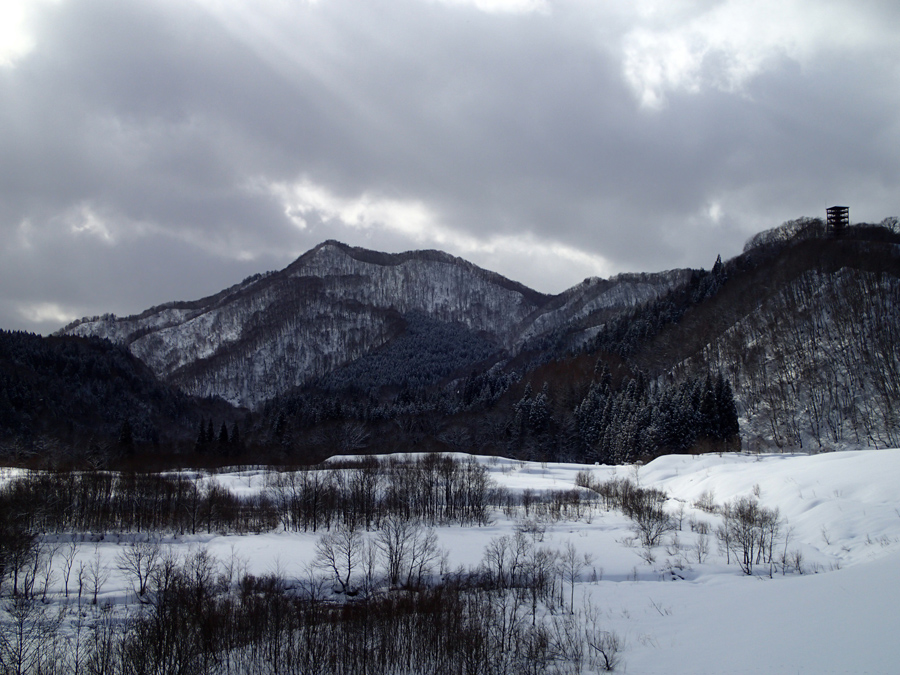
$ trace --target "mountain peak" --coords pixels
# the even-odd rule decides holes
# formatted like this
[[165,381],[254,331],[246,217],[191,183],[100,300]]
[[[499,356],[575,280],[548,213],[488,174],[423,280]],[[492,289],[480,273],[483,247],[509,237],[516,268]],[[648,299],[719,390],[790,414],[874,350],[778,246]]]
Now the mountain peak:
[[456,264],[474,267],[471,263],[438,250],[413,250],[397,253],[387,253],[359,247],[355,247],[336,240],[326,240],[299,257],[288,269],[308,265],[310,261],[337,260],[346,257],[361,263],[383,266],[395,266],[414,260],[451,264]]

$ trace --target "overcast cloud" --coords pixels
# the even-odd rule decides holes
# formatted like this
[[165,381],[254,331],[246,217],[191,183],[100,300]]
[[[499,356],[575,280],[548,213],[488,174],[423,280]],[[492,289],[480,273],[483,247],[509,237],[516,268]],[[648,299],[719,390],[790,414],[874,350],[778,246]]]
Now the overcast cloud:
[[201,298],[256,272],[280,268],[325,238],[385,251],[440,248],[545,292],[559,292],[591,275],[713,265],[716,255],[735,256],[753,233],[803,215],[822,215],[831,204],[848,204],[853,222],[876,222],[900,212],[900,4],[893,0],[380,0],[128,0],[5,0],[0,5],[0,328],[52,332],[73,318],[107,312],[128,315],[164,301]]

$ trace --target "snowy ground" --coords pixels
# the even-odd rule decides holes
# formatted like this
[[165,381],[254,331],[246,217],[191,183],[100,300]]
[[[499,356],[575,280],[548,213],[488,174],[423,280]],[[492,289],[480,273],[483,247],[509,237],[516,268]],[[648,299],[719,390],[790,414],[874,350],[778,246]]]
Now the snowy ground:
[[[600,482],[614,476],[636,479],[642,487],[657,487],[669,493],[668,511],[680,517],[682,529],[648,553],[635,542],[629,519],[596,506],[591,516],[576,522],[549,523],[541,545],[561,550],[569,543],[593,558],[575,589],[576,604],[588,602],[599,611],[604,627],[625,639],[620,672],[648,674],[803,673],[900,673],[900,493],[900,450],[871,450],[814,455],[745,455],[667,456],[640,468],[528,463],[503,459],[483,459],[496,483],[518,492],[572,489],[578,471],[589,469]],[[744,576],[737,565],[726,565],[713,534],[709,534],[709,554],[703,563],[697,563],[697,535],[689,524],[704,521],[715,529],[720,517],[693,506],[704,499],[720,504],[741,496],[756,496],[764,507],[778,508],[783,521],[779,546],[790,555],[799,554],[803,574],[758,568],[759,575]],[[300,578],[314,557],[317,535],[277,532],[259,535],[182,537],[166,540],[178,550],[204,546],[224,564],[231,563],[252,573],[276,572]],[[516,521],[497,511],[489,527],[440,527],[437,532],[450,568],[477,566],[490,539],[514,532]],[[101,600],[117,603],[133,600],[129,580],[116,569],[115,560],[127,538],[112,536],[78,545],[78,560],[88,564],[99,558],[111,573],[102,590]],[[245,495],[265,488],[265,471],[242,471],[204,477]],[[62,569],[61,553],[57,554],[53,569]],[[61,574],[55,573],[55,589],[61,590]],[[683,579],[673,581],[672,569]]]

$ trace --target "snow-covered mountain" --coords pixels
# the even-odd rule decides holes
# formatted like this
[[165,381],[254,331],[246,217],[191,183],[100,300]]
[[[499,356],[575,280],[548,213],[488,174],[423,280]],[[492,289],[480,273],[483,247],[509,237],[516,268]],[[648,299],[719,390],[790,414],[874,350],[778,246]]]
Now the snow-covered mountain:
[[549,333],[563,326],[569,328],[577,340],[584,340],[592,336],[599,325],[623,311],[655,299],[690,280],[692,271],[688,269],[677,269],[658,273],[635,273],[621,274],[609,279],[592,277],[552,298],[538,309],[521,328],[519,336],[522,341]]
[[192,395],[221,397],[233,403],[252,407],[380,348],[405,330],[404,316],[415,313],[474,332],[496,344],[499,350],[514,350],[525,341],[570,325],[589,336],[592,326],[625,309],[659,296],[688,278],[690,271],[620,276],[610,280],[590,279],[558,296],[547,296],[461,259],[435,250],[385,254],[328,241],[306,253],[282,271],[254,276],[214,296],[192,302],[169,303],[123,319],[112,315],[80,320],[62,330],[65,334],[102,337],[123,345],[150,366],[156,374]]
[[842,240],[814,239],[778,245],[769,251],[751,250],[727,264],[731,278],[712,299],[688,312],[679,324],[644,348],[648,361],[668,352],[671,360],[665,366],[669,376],[702,375],[709,372],[723,372],[733,384],[742,418],[742,434],[747,450],[773,446],[814,451],[847,447],[895,447],[900,441],[900,291],[900,243],[861,236]]
[[847,267],[831,274],[811,269],[761,302],[755,311],[742,317],[679,368],[699,373],[710,369],[727,373],[740,394],[744,433],[750,449],[773,446],[817,450],[850,446],[895,447],[900,439],[900,352],[897,348],[900,323],[900,277]]

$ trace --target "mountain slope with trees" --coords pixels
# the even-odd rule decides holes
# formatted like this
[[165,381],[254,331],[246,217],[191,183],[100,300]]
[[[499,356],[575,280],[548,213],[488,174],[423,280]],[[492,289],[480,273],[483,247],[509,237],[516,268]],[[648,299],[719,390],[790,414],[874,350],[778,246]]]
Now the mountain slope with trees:
[[898,399],[895,329],[897,325],[898,236],[891,227],[856,226],[839,239],[828,238],[820,222],[806,220],[787,224],[755,238],[741,256],[689,274],[684,283],[665,294],[612,317],[585,343],[581,327],[574,322],[524,344],[519,354],[434,387],[387,400],[348,395],[339,407],[332,402],[341,395],[309,389],[286,399],[276,397],[266,408],[270,428],[288,432],[278,440],[300,453],[327,453],[328,435],[317,437],[312,429],[352,425],[373,430],[372,435],[398,449],[453,449],[535,458],[625,462],[662,453],[764,447],[768,443],[794,449],[895,444]]
[[203,414],[227,419],[238,413],[224,402],[200,402],[159,381],[147,366],[125,349],[98,338],[43,337],[27,333],[0,331],[0,453],[6,461],[27,462],[33,458],[44,461],[84,463],[102,465],[111,459],[124,459],[136,453],[155,453],[192,447],[197,422]]
[[[151,428],[176,427],[191,439],[169,449],[211,461],[232,461],[237,454],[286,462],[311,462],[337,453],[448,450],[544,459],[620,463],[670,453],[776,446],[793,449],[896,445],[900,399],[900,365],[895,347],[900,307],[900,239],[895,222],[849,228],[840,239],[828,236],[821,221],[801,218],[752,238],[743,254],[711,268],[588,281],[550,298],[439,252],[381,254],[327,242],[281,272],[259,275],[202,302],[170,304],[124,320],[107,316],[74,324],[67,332],[104,334],[123,345],[115,348],[95,338],[83,344],[101,345],[112,362],[143,353],[150,365],[172,367],[152,387],[254,402],[252,416],[226,405],[187,399],[158,412],[125,415],[103,396],[92,399],[95,410],[77,414],[81,424],[115,438],[126,418],[140,442],[152,442]],[[28,412],[6,405],[7,429],[27,427]],[[58,438],[75,437],[45,422]],[[35,361],[35,374],[48,365]]]
[[[411,313],[467,328],[503,350],[515,351],[523,341],[578,321],[583,330],[613,315],[657,296],[678,285],[685,272],[623,276],[610,280],[591,280],[559,296],[550,297],[439,251],[418,251],[399,254],[377,253],[330,241],[318,246],[281,271],[254,276],[219,294],[195,302],[170,303],[124,319],[109,315],[78,321],[60,331],[65,334],[103,337],[124,346],[150,366],[158,376],[193,395],[221,397],[233,403],[252,407],[298,386],[306,385],[386,345],[403,334]],[[470,363],[482,360],[478,354]]]

